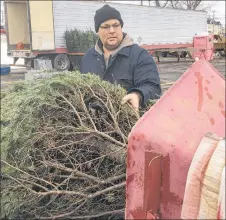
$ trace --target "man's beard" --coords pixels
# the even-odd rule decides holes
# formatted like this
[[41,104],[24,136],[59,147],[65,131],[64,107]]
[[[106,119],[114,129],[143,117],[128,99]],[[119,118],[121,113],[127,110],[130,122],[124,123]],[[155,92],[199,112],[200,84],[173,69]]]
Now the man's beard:
[[104,46],[107,50],[111,51],[117,49],[119,47],[120,43],[119,41],[116,45],[112,45],[106,44]]

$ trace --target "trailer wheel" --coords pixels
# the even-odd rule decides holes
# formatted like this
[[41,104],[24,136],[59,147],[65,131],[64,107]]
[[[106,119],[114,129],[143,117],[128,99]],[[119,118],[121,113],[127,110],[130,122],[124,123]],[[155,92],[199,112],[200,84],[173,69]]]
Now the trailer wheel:
[[69,70],[70,66],[70,61],[67,55],[65,54],[60,54],[56,55],[56,56],[53,61],[53,65],[54,69],[58,70],[59,71],[64,71]]
[[225,57],[226,55],[225,51],[221,50],[223,51],[219,51],[217,52],[221,55],[219,56]]
[[34,69],[34,59],[27,59],[26,58],[24,59],[25,65],[28,67],[25,67],[29,70]]
[[187,52],[186,51],[182,51],[180,56],[181,58],[185,58],[187,56]]
[[162,51],[162,57],[167,57],[168,52],[166,51]]

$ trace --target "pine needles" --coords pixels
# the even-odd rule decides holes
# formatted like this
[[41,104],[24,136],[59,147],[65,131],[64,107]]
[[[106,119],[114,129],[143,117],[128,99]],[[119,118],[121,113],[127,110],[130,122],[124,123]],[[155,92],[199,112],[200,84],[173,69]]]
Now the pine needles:
[[137,113],[128,105],[121,106],[121,99],[126,93],[125,89],[101,80],[96,76],[90,74],[82,75],[78,72],[69,72],[56,75],[49,78],[19,84],[4,93],[1,98],[2,105],[1,118],[2,178],[2,216],[11,219],[123,219],[125,200],[126,148],[128,135],[139,117]]
[[76,29],[67,30],[65,31],[65,35],[64,35],[66,43],[67,48],[69,52],[77,52],[84,53],[90,48],[94,47],[98,39],[98,37],[96,33],[91,30],[90,30],[85,31],[74,28]]

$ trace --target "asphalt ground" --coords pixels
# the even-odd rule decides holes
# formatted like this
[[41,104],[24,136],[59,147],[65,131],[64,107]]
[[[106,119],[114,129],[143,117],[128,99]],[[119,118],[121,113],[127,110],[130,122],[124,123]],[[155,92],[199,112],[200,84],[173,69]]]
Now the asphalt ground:
[[[161,83],[164,87],[169,87],[180,78],[181,75],[192,65],[194,61],[188,58],[187,57],[185,61],[183,58],[180,62],[177,62],[177,58],[173,57],[169,57],[163,58],[161,56],[159,64],[157,62],[157,66],[159,70]],[[28,71],[24,68],[20,67],[11,67],[11,72],[7,75],[1,75],[1,89],[3,89],[11,85],[15,82],[21,80],[25,80],[25,73]],[[217,57],[212,61],[210,62],[221,74],[225,76],[225,66],[226,62],[225,57]]]

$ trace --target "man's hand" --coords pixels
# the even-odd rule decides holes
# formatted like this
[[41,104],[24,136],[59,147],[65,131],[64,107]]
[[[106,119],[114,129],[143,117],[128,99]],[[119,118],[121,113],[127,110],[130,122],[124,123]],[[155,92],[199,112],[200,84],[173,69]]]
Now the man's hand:
[[139,93],[133,92],[135,93],[131,93],[127,95],[124,97],[123,96],[122,103],[123,104],[124,104],[128,102],[130,104],[131,104],[134,109],[134,110],[138,111],[139,109],[140,102],[141,98],[141,95]]

